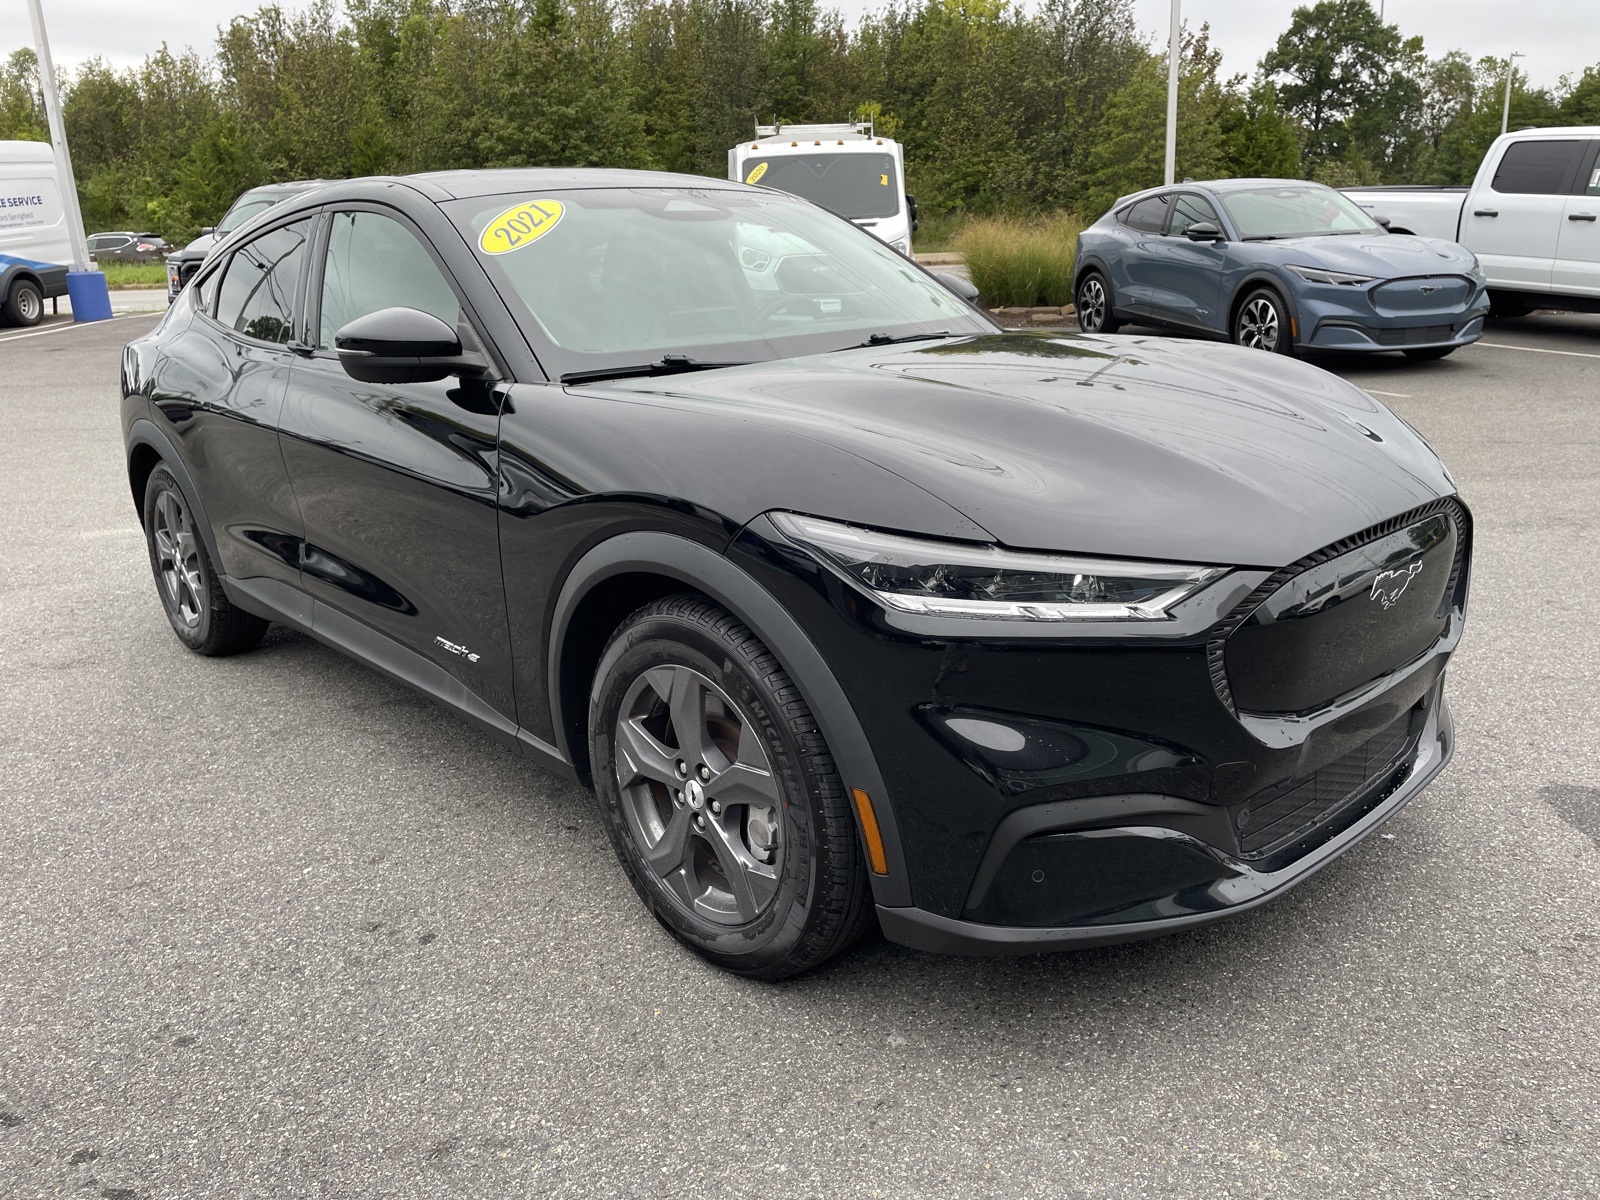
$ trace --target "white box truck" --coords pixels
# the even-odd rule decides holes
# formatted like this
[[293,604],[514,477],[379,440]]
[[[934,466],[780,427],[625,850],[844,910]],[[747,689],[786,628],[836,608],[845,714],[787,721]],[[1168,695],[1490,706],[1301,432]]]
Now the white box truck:
[[0,141],[0,322],[17,325],[36,325],[43,317],[44,301],[67,294],[66,278],[73,256],[51,145],[33,141]]
[[1514,317],[1542,307],[1600,311],[1600,126],[1523,130],[1502,135],[1491,145],[1470,187],[1382,187],[1345,189],[1345,194],[1395,231],[1456,241],[1475,253],[1488,282],[1494,313]]
[[916,201],[905,191],[903,148],[895,140],[875,135],[871,121],[838,124],[757,126],[755,137],[728,150],[728,173],[731,180],[782,190],[801,197],[855,223],[905,255],[911,254],[911,235],[917,224]]

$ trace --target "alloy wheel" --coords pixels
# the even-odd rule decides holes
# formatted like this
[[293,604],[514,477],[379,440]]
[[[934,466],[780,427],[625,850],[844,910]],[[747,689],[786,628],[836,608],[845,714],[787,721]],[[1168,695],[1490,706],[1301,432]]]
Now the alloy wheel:
[[1080,291],[1077,309],[1081,329],[1091,333],[1098,332],[1103,325],[1107,307],[1104,287],[1098,278],[1091,276],[1083,285]]
[[156,568],[169,609],[190,629],[197,627],[204,616],[206,591],[200,563],[199,544],[192,519],[181,497],[170,488],[161,492],[154,505],[152,533],[156,559]]
[[627,824],[645,865],[692,915],[722,926],[744,925],[756,920],[772,901],[782,880],[784,847],[780,832],[783,794],[762,736],[725,692],[704,675],[686,666],[673,664],[650,668],[632,682],[620,706],[614,736],[616,774]]
[[1280,327],[1278,311],[1273,302],[1262,295],[1249,300],[1240,314],[1237,342],[1245,347],[1272,351],[1279,345]]

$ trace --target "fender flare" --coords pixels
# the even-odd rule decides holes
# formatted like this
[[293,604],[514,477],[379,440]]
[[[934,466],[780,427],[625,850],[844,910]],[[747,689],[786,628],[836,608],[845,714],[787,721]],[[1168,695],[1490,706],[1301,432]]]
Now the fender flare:
[[633,531],[616,535],[586,551],[566,576],[553,607],[546,663],[548,697],[558,751],[570,762],[574,761],[561,689],[562,650],[574,615],[585,596],[606,579],[625,574],[646,573],[675,578],[729,610],[767,645],[803,694],[832,753],[846,788],[861,788],[872,798],[889,867],[887,876],[868,873],[877,905],[906,906],[913,901],[893,804],[866,735],[836,677],[801,626],[774,596],[722,554],[687,537],[656,531]]
[[1280,297],[1288,309],[1294,328],[1298,332],[1293,338],[1293,344],[1300,345],[1309,340],[1310,334],[1304,327],[1293,288],[1286,285],[1280,277],[1267,270],[1259,269],[1250,272],[1237,284],[1229,298],[1227,326],[1224,332],[1228,340],[1232,342],[1234,314],[1239,303],[1249,291],[1258,286],[1267,286]]
[[[132,456],[137,447],[145,446],[154,451],[160,461],[173,475],[179,485],[212,563],[220,566],[221,560],[209,517],[190,473],[176,447],[163,431],[147,418],[141,417],[131,423],[125,440],[127,463],[131,478]],[[144,518],[142,494],[135,497],[135,506],[142,527]]]

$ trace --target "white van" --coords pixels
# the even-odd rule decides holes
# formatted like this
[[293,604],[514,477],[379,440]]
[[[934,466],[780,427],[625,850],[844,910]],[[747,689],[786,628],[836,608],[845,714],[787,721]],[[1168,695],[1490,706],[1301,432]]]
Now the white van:
[[757,126],[756,137],[728,150],[728,173],[731,180],[782,190],[801,197],[857,224],[904,254],[911,254],[911,235],[917,224],[916,201],[905,192],[903,147],[892,139],[876,136],[870,121],[830,125]]
[[66,295],[66,278],[73,256],[51,145],[33,141],[0,141],[0,322],[19,325],[36,325],[43,316],[44,300]]

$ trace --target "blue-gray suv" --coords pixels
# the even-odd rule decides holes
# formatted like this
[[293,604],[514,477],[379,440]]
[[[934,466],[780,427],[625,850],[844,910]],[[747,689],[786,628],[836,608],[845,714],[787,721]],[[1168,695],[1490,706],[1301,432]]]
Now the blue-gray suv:
[[1087,333],[1113,333],[1125,322],[1158,325],[1288,355],[1300,349],[1377,352],[1399,350],[1414,358],[1438,359],[1479,338],[1489,305],[1484,277],[1473,254],[1455,242],[1392,233],[1342,194],[1321,184],[1289,180],[1239,179],[1193,183],[1149,190],[1122,199],[1078,238],[1074,292],[1080,323]]

